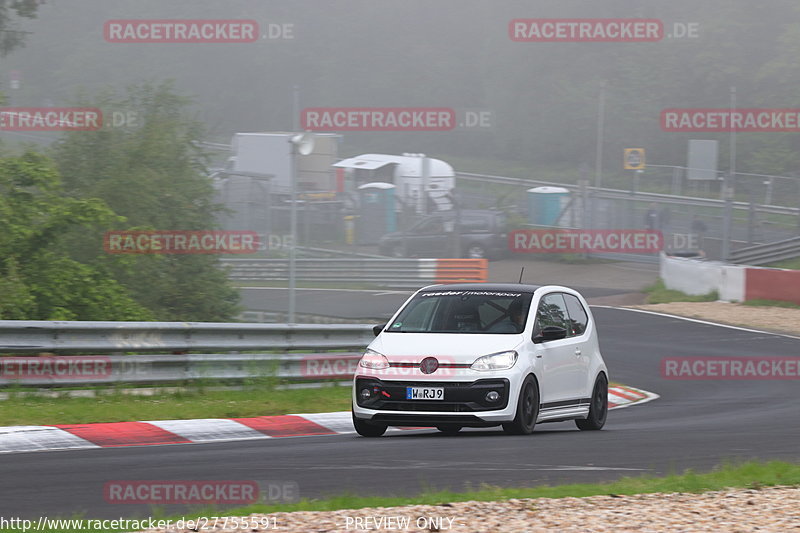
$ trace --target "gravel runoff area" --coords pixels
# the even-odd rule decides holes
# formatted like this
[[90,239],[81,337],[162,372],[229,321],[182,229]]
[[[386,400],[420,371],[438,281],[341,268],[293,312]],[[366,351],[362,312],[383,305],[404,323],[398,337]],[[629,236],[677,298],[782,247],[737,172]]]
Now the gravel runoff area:
[[[425,531],[462,533],[585,532],[599,533],[644,532],[747,532],[751,531],[783,533],[800,530],[800,487],[766,487],[757,489],[735,489],[697,494],[678,493],[630,495],[606,495],[581,498],[537,499],[515,499],[497,502],[461,502],[436,506],[428,505],[319,512],[274,513],[247,517],[249,523],[262,521],[269,526],[243,529],[225,528],[219,522],[216,528],[199,529],[218,533],[283,531],[302,533],[354,531]],[[191,533],[190,529],[152,529],[146,533]]]
[[641,305],[630,305],[634,308],[694,318],[733,325],[784,333],[800,335],[800,309],[762,306],[749,306],[740,304],[717,301],[718,302],[675,302],[659,304]]

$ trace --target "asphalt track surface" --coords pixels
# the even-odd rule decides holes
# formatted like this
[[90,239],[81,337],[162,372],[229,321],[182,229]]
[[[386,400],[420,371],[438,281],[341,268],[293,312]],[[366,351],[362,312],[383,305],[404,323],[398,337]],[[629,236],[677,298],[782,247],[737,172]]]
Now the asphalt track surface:
[[[800,381],[674,381],[660,378],[660,359],[670,356],[797,356],[800,352],[800,339],[741,330],[618,309],[595,308],[602,349],[613,380],[661,394],[657,401],[611,412],[603,432],[579,432],[572,423],[541,424],[531,436],[508,436],[497,430],[471,430],[449,437],[434,431],[398,433],[377,439],[341,435],[205,444],[115,448],[0,455],[0,516],[70,516],[83,511],[85,517],[151,516],[153,511],[149,506],[109,505],[103,499],[103,484],[113,480],[249,480],[297,483],[301,496],[316,497],[347,492],[365,495],[416,494],[425,487],[460,490],[486,483],[503,486],[531,486],[548,483],[612,480],[626,475],[661,474],[692,468],[704,472],[726,460],[773,459],[800,461]],[[179,506],[164,506],[167,516],[186,511]]]

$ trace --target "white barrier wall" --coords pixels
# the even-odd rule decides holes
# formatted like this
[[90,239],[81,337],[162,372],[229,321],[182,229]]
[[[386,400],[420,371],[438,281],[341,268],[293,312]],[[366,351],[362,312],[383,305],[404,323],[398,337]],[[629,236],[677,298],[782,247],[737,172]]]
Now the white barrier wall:
[[722,268],[722,277],[719,292],[719,299],[727,301],[735,301],[740,302],[745,301],[746,279],[746,272],[748,267],[735,265],[724,265]]
[[721,300],[736,301],[743,301],[745,294],[745,275],[746,267],[731,265],[715,261],[707,261],[688,258],[668,256],[662,252],[660,256],[660,276],[668,289],[678,290],[691,295],[704,295],[716,290]]

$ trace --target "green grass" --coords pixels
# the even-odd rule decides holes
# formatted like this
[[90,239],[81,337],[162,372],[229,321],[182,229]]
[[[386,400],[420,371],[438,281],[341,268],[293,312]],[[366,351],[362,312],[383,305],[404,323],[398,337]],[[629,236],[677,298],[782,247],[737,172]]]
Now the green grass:
[[795,259],[785,260],[772,264],[766,266],[773,268],[779,268],[796,270],[800,270],[800,257]]
[[704,295],[689,295],[680,291],[668,289],[665,286],[663,280],[660,279],[652,285],[643,289],[647,295],[647,299],[646,303],[653,304],[675,302],[708,302],[718,300],[719,296],[716,290]]
[[709,473],[698,473],[688,470],[681,474],[674,474],[663,477],[645,475],[637,477],[624,477],[615,482],[590,484],[574,484],[520,488],[504,488],[486,485],[464,492],[438,491],[423,491],[420,495],[409,497],[365,497],[346,495],[316,500],[303,500],[297,503],[277,505],[254,505],[235,510],[244,514],[256,512],[263,513],[283,511],[322,511],[355,508],[419,504],[434,505],[458,501],[487,501],[517,498],[548,498],[581,497],[612,494],[623,495],[646,493],[659,493],[682,492],[696,493],[733,487],[756,487],[776,485],[800,486],[800,464],[773,461],[768,463],[754,462],[739,464],[727,463]]
[[11,398],[0,402],[0,426],[21,425],[75,424],[90,423],[147,420],[248,417],[297,413],[343,411],[350,409],[350,388],[341,386],[310,389],[276,390],[270,382],[252,384],[240,390],[210,390],[201,386],[190,386],[185,391],[157,393],[153,396],[136,396],[116,391],[103,393],[95,398],[74,398],[63,395],[57,398],[50,398],[19,395],[24,389],[11,389]]
[[753,300],[742,302],[743,305],[752,306],[761,306],[778,307],[787,308],[800,309],[800,304],[795,303],[786,301],[757,299]]
[[[406,505],[443,505],[448,503],[464,501],[494,501],[510,499],[582,497],[601,495],[628,495],[648,493],[699,493],[730,488],[743,488],[758,489],[768,486],[800,486],[800,464],[773,461],[769,462],[726,463],[708,473],[698,473],[688,470],[683,473],[657,477],[646,475],[635,477],[624,477],[615,482],[590,484],[572,484],[526,488],[503,488],[485,485],[465,492],[435,491],[425,490],[416,496],[394,497],[364,497],[345,494],[321,499],[305,499],[296,503],[271,505],[258,504],[223,511],[206,508],[182,516],[244,516],[254,513],[267,514],[277,512],[306,511],[327,511],[373,507],[390,507]],[[59,530],[65,533],[100,530],[63,528]],[[0,529],[0,532],[19,532],[21,528],[11,529]],[[161,518],[166,516],[160,512],[154,512],[151,516]],[[103,529],[107,532],[122,531],[118,529]],[[171,519],[176,520],[183,517],[176,516]]]

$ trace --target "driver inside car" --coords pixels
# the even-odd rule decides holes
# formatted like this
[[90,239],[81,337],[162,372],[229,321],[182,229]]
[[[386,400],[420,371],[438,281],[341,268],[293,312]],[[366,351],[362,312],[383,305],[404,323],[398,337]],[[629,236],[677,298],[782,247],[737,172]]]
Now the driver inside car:
[[499,322],[491,327],[490,331],[494,333],[520,333],[524,328],[523,320],[522,301],[519,299],[514,299],[509,305],[506,311],[506,316]]

